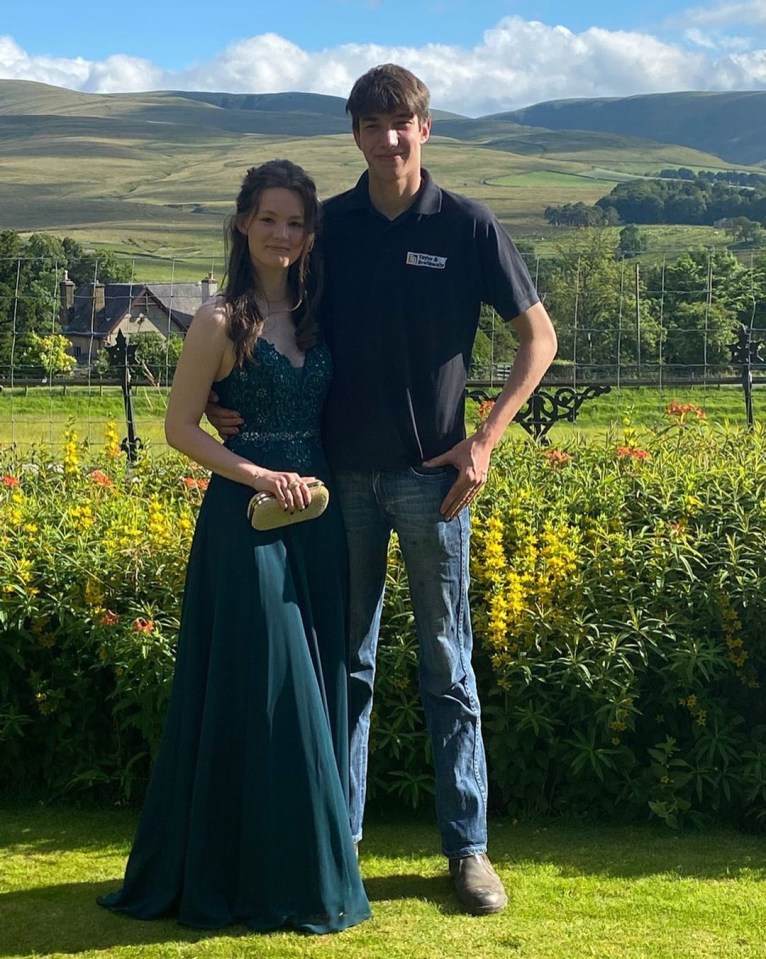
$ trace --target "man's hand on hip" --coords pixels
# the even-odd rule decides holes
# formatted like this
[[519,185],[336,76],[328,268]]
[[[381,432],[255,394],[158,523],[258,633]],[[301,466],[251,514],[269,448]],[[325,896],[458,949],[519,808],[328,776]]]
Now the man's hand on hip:
[[488,476],[492,447],[474,435],[457,444],[445,453],[424,462],[424,466],[429,468],[450,465],[454,466],[458,471],[458,476],[441,504],[440,511],[446,520],[451,520],[466,506],[470,503],[485,484]]

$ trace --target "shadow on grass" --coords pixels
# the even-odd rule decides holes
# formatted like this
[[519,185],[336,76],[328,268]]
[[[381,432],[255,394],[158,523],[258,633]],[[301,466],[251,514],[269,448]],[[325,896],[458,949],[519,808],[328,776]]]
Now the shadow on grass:
[[[732,828],[714,827],[703,830],[674,831],[661,824],[621,825],[562,821],[518,822],[498,818],[489,823],[490,857],[499,872],[505,876],[519,866],[551,865],[563,876],[600,875],[605,877],[632,879],[664,875],[705,880],[736,880],[745,875],[766,881],[766,835],[741,832]],[[406,821],[399,823],[372,823],[366,833],[362,848],[362,865],[367,854],[384,859],[439,857],[440,853],[434,821]]]
[[426,877],[415,874],[397,874],[393,875],[364,877],[364,884],[369,900],[373,905],[378,902],[414,899],[430,902],[443,915],[461,914],[461,910],[454,897],[450,880],[447,875]]
[[144,945],[177,942],[193,943],[215,937],[239,938],[253,933],[245,927],[232,926],[222,930],[199,930],[179,925],[172,918],[148,921],[141,921],[111,912],[97,905],[96,898],[113,890],[119,885],[119,879],[102,882],[68,883],[42,887],[4,894],[1,898],[3,919],[0,925],[0,957],[57,953],[72,954],[93,950],[106,950],[120,946]]
[[[2,919],[0,926],[0,957],[27,955],[70,954],[140,945],[154,945],[173,942],[195,943],[214,938],[237,939],[254,935],[253,931],[240,924],[212,930],[199,930],[178,924],[172,917],[148,921],[137,920],[99,907],[95,900],[119,885],[118,879],[109,881],[58,884],[2,894]],[[367,878],[365,884],[371,903],[414,898],[430,902],[441,914],[450,915],[460,912],[453,898],[448,877],[425,877],[407,874]]]

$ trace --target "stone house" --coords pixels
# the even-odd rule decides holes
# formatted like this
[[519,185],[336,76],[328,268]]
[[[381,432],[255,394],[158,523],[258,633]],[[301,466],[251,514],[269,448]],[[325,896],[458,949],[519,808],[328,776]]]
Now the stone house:
[[71,341],[73,354],[80,365],[90,365],[105,347],[113,345],[120,330],[126,337],[135,339],[136,334],[152,332],[167,336],[173,333],[185,335],[196,309],[217,293],[217,282],[211,272],[204,280],[196,282],[148,283],[89,283],[77,288],[66,273],[59,286],[59,315],[62,331]]

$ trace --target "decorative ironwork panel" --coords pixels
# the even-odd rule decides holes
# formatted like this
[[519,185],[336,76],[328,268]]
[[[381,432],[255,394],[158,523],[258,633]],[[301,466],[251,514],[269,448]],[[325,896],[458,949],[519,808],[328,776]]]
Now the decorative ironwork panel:
[[[518,411],[513,421],[519,424],[533,439],[543,444],[548,443],[547,434],[553,425],[560,421],[575,422],[581,406],[585,402],[610,392],[612,387],[608,385],[593,385],[578,389],[567,387],[561,387],[553,391],[539,387],[533,393],[525,405]],[[465,395],[478,401],[495,400],[499,394],[499,390],[492,395],[483,387],[470,388]]]

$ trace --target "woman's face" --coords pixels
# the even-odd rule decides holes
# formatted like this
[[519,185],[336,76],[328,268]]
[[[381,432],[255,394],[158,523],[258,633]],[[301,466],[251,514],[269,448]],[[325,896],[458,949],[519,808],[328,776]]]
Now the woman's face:
[[250,256],[253,267],[258,271],[286,270],[301,256],[305,245],[307,235],[302,198],[295,191],[279,187],[263,190],[257,209],[241,217],[237,227],[247,237]]

